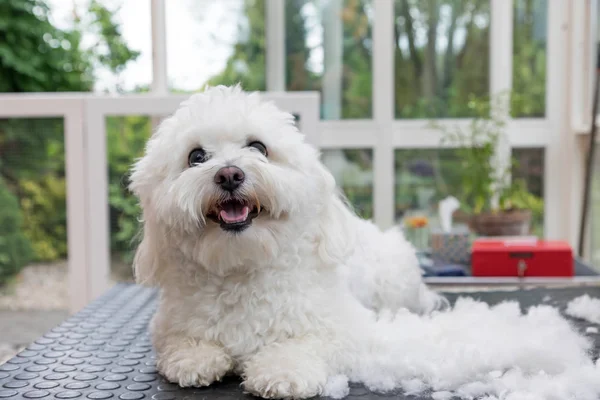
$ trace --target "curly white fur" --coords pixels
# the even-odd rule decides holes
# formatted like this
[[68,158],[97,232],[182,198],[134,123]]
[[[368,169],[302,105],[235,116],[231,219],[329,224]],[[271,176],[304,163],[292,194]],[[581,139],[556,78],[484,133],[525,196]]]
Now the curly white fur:
[[[441,298],[426,288],[422,282],[414,249],[397,230],[382,232],[373,224],[354,216],[338,193],[333,177],[320,162],[318,151],[305,142],[291,115],[260,99],[257,93],[247,94],[238,87],[218,86],[194,95],[163,123],[149,141],[144,156],[134,165],[131,188],[139,198],[143,209],[144,235],[136,255],[135,270],[138,282],[161,287],[160,304],[151,328],[160,370],[168,379],[183,386],[206,386],[232,372],[243,376],[246,391],[268,398],[306,398],[323,393],[328,376],[351,373],[367,343],[369,321],[375,321],[382,310],[394,312],[402,308],[417,312],[429,312],[441,304]],[[246,179],[239,189],[240,196],[260,204],[263,210],[243,232],[234,233],[221,229],[219,224],[207,218],[207,214],[224,195],[213,180],[216,171],[226,165],[235,165],[244,171]],[[188,153],[201,146],[209,156],[207,162],[188,168]],[[269,148],[267,157],[246,145],[253,140],[260,140]]]

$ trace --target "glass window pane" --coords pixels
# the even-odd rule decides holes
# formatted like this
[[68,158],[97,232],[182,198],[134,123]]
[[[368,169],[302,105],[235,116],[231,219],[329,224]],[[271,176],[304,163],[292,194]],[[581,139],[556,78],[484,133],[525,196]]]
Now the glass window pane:
[[[97,0],[93,2],[87,0],[47,0],[50,8],[51,22],[60,29],[71,30],[75,28],[81,32],[80,48],[86,50],[92,50],[92,59],[95,91],[123,92],[144,91],[148,89],[152,81],[152,62],[151,13],[149,1]],[[113,32],[107,24],[106,15],[116,24],[125,48],[118,43],[119,36],[114,37]],[[107,13],[96,5],[106,8]],[[79,18],[78,24],[75,23],[75,18]],[[71,46],[75,46],[76,42],[71,42]],[[128,50],[138,54],[130,54]],[[107,30],[104,36],[102,30]],[[108,46],[109,41],[112,49]]]
[[400,149],[395,151],[395,219],[400,221],[409,214],[421,213],[431,219],[433,224],[437,223],[437,202],[449,195],[459,197],[460,182],[462,166],[455,149]]
[[370,118],[372,114],[372,0],[285,0],[286,28],[286,89],[290,91],[315,90],[320,91],[322,101],[321,118],[331,120],[346,118]]
[[212,1],[184,0],[184,1],[166,1],[167,57],[168,78],[172,90],[182,92],[191,92],[200,90],[206,84],[215,85],[219,84],[232,85],[239,82],[245,90],[265,90],[265,0],[230,0]]
[[9,322],[11,315],[10,310],[56,310],[52,312],[32,314],[31,328],[18,344],[26,344],[63,319],[69,307],[67,261],[68,257],[64,125],[63,118],[18,118],[12,119],[0,119],[0,310]]
[[136,197],[128,190],[130,169],[135,160],[143,155],[144,146],[152,131],[152,118],[145,115],[131,115],[129,116],[111,116],[106,118],[107,155],[108,159],[110,238],[111,262],[111,279],[116,282],[125,281],[131,281],[133,277],[131,267],[141,227],[139,220],[141,213]]
[[[400,223],[405,217],[419,215],[428,218],[430,226],[439,226],[438,209],[438,202],[449,195],[454,196],[460,200],[464,199],[462,178],[464,171],[474,166],[466,165],[460,159],[457,149],[400,149],[395,152],[395,218]],[[531,196],[527,200],[528,207],[532,209],[533,217],[531,230],[533,234],[543,237],[543,221],[544,205],[543,201],[544,149],[539,148],[513,149],[513,156],[517,162],[513,172],[513,179],[523,179]],[[455,223],[467,222],[458,214],[455,218]]]
[[530,205],[532,211],[532,233],[540,237],[544,237],[544,203],[543,199],[544,193],[544,170],[545,150],[542,148],[516,148],[512,150],[512,155],[516,162],[512,173],[513,179],[523,179],[526,185],[527,191],[532,195]]
[[470,106],[470,99],[483,97],[489,94],[489,68],[490,54],[489,43],[490,5],[488,0],[464,0],[460,1],[440,0],[421,1],[413,0],[395,0],[395,113],[397,118],[466,117],[475,115]]
[[546,58],[547,30],[547,20],[548,4],[547,0],[514,0],[513,64],[513,90],[511,104],[511,112],[513,117],[541,117],[545,116]]
[[330,149],[322,152],[322,160],[325,165],[332,173],[338,185],[343,191],[350,202],[353,206],[357,214],[364,218],[369,219],[373,217],[373,151],[370,149]]

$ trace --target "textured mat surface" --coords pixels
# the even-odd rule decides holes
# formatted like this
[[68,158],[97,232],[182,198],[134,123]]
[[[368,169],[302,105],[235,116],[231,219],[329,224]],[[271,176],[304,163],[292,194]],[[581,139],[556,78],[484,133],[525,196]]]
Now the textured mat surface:
[[[149,399],[159,400],[180,399],[236,399],[252,396],[243,395],[238,380],[231,379],[207,389],[181,389],[167,382],[156,373],[154,356],[146,327],[156,307],[156,291],[125,284],[116,286],[99,299],[37,340],[15,357],[0,367],[0,399],[37,399],[41,398],[72,399],[120,399],[124,400]],[[519,300],[523,307],[543,303],[564,309],[569,301],[585,293],[600,298],[600,287],[555,289],[538,289],[514,292],[489,292],[469,293],[464,295],[494,304],[509,299]],[[404,396],[400,393],[375,394],[358,385],[352,385],[348,399],[359,398],[363,399],[389,397],[414,400],[431,398],[426,395],[419,398],[414,396]],[[593,324],[577,320],[577,326],[583,330]],[[596,357],[600,348],[600,335],[596,335]],[[455,300],[461,294],[448,294],[450,300]]]

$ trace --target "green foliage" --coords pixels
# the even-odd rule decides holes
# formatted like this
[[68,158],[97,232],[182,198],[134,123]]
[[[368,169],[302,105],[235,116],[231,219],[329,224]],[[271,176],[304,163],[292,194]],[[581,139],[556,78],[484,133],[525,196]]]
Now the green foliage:
[[63,124],[61,119],[14,119],[0,121],[0,175],[14,194],[18,197],[23,217],[23,232],[32,244],[35,260],[51,260],[66,257],[66,210]]
[[111,241],[111,250],[125,262],[132,261],[135,246],[133,242],[136,238],[140,228],[138,221],[141,212],[137,200],[127,188],[129,183],[128,178],[131,166],[135,159],[143,154],[145,143],[151,133],[151,120],[146,116],[129,116],[125,117],[111,117],[107,119],[107,148],[109,164],[109,193]]
[[40,0],[0,0],[0,77],[0,92],[86,91],[91,89],[93,82],[92,69],[86,55],[79,50],[81,34],[76,31],[67,31],[56,28],[48,21],[49,9],[45,2]]
[[459,126],[449,128],[434,122],[433,125],[443,132],[442,145],[450,144],[457,147],[456,152],[463,172],[460,181],[461,200],[462,206],[470,208],[468,212],[478,214],[491,206],[490,202],[498,189],[499,178],[496,174],[496,165],[495,152],[502,134],[506,122],[502,119],[490,116],[486,101],[471,101],[473,113],[481,115],[471,120],[466,129]]
[[366,186],[348,185],[346,186],[342,186],[343,193],[350,202],[356,214],[363,218],[368,219],[373,218],[373,208],[372,193],[373,189],[372,186]]
[[[395,0],[395,81],[395,114],[400,118],[477,117],[463,136],[448,139],[480,143],[468,148],[433,150],[410,149],[396,156],[396,209],[403,210],[417,206],[423,193],[433,191],[434,200],[458,191],[472,210],[488,209],[490,194],[494,189],[492,171],[493,140],[504,129],[489,117],[489,103],[485,98],[489,93],[489,0]],[[94,86],[94,69],[104,67],[117,74],[140,54],[128,47],[114,18],[116,10],[105,8],[100,0],[89,0],[86,12],[76,16],[73,29],[58,29],[48,20],[49,8],[43,0],[0,0],[0,92],[63,91],[89,91]],[[64,144],[62,121],[47,119],[0,120],[0,215],[18,205],[24,218],[20,219],[17,206],[14,221],[6,226],[21,226],[20,231],[1,233],[0,238],[19,236],[17,249],[30,249],[12,258],[11,271],[16,271],[25,259],[47,260],[66,257],[66,239]],[[139,206],[126,188],[129,168],[135,157],[140,155],[151,128],[148,117],[107,118],[107,132],[111,245],[114,252],[129,260],[138,228]],[[512,117],[543,116],[545,107],[546,43],[543,37],[547,0],[515,0],[513,87],[510,103]],[[340,16],[342,23],[341,118],[372,118],[372,9],[374,0],[343,0]],[[326,71],[316,71],[312,68],[314,23],[324,23],[322,12],[325,2],[318,0],[286,0],[286,90],[321,90]],[[209,80],[211,85],[240,83],[248,90],[266,89],[265,58],[265,0],[245,0],[236,43],[222,71]],[[519,179],[502,192],[501,207],[532,208],[536,220],[542,221],[543,201],[530,193]],[[372,216],[372,186],[363,187],[346,182],[343,190],[360,215]],[[434,177],[416,177],[407,170],[405,160],[420,158],[434,162]],[[345,150],[346,158],[365,172],[372,168],[372,151]],[[99,40],[87,49],[81,45],[82,32],[97,34]],[[450,41],[443,51],[435,44],[443,34]],[[306,12],[311,6],[318,13],[311,16]],[[11,192],[17,203],[5,200]],[[4,259],[0,242],[0,267]]]
[[[372,28],[368,15],[372,10],[372,3],[368,0],[343,0],[340,15],[342,26],[342,71],[334,71],[340,74],[341,84],[341,118],[370,118],[372,114],[372,51],[371,46]],[[286,87],[287,91],[321,91],[326,71],[315,71],[310,61],[314,48],[310,48],[307,41],[309,34],[314,35],[314,22],[305,11],[308,6],[313,6],[317,12],[316,18],[319,23],[325,25],[324,16],[326,12],[327,2],[316,0],[287,0],[285,13],[286,25]],[[323,103],[321,113],[322,118],[332,118],[331,114],[327,109],[331,105]],[[326,51],[324,43],[319,46]]]
[[[472,100],[489,94],[489,1],[471,0],[396,0],[396,32],[395,69],[396,117],[402,118],[473,117],[472,108],[468,105]],[[439,35],[443,32],[448,41],[444,51],[437,50]],[[459,33],[466,36],[460,44],[455,40]],[[442,18],[442,9],[450,16],[443,23]],[[427,41],[419,40],[419,34],[427,36]]]
[[4,284],[8,278],[17,273],[25,264],[31,260],[32,252],[29,242],[22,231],[21,211],[16,196],[14,196],[0,177],[0,286]]
[[532,213],[532,228],[536,236],[543,237],[544,202],[543,199],[535,195],[528,190],[525,180],[521,178],[522,179],[516,179],[505,195],[504,202],[504,206],[509,209],[529,209]]
[[342,56],[343,69],[342,78],[342,113],[341,118],[372,118],[372,67],[372,51],[370,43],[372,35],[372,28],[368,16],[372,2],[363,0],[344,0],[341,18],[343,23],[343,35],[345,39],[343,43]]
[[22,179],[19,183],[20,204],[23,216],[23,232],[32,244],[36,260],[52,260],[65,258],[67,254],[66,213],[66,187],[64,177],[58,177],[48,174],[35,179]]
[[37,179],[41,174],[52,172],[60,176],[64,176],[64,152],[63,123],[61,119],[47,118],[39,118],[31,119],[9,119],[0,121],[0,158],[2,162],[0,166],[0,174],[4,177],[11,188],[15,189],[20,179]]
[[136,198],[129,194],[127,194],[124,186],[111,182],[109,185],[109,199],[111,218],[111,249],[113,253],[122,259],[122,261],[129,263],[133,260],[135,245],[134,241],[138,236],[140,229],[140,225],[138,221],[141,211]]
[[[370,149],[347,149],[342,152],[345,161],[351,164],[352,168],[347,168],[342,171],[342,176],[336,176],[337,183],[341,188],[357,214],[366,219],[371,219],[373,216],[372,188],[371,178],[364,179],[366,175],[372,174],[373,164],[373,151]],[[325,155],[329,152],[336,152],[336,150],[326,150],[322,153]]]
[[513,90],[511,98],[511,116],[516,117],[543,117],[545,113],[546,58],[546,42],[545,38],[548,5],[546,0],[515,0],[513,43]]
[[396,186],[395,190],[396,208],[396,216],[399,218],[403,216],[410,210],[417,210],[421,211],[428,210],[432,213],[437,213],[437,203],[442,199],[450,195],[454,195],[461,182],[462,171],[461,162],[458,157],[456,149],[448,148],[438,149],[396,149],[395,156]]
[[215,86],[220,84],[225,85],[232,85],[240,83],[245,90],[266,90],[265,61],[266,50],[265,35],[265,0],[246,0],[244,4],[243,10],[245,17],[240,23],[238,29],[238,41],[234,46],[233,55],[229,58],[223,71],[209,80],[208,85]]
[[307,26],[302,10],[306,3],[311,2],[306,0],[287,0],[285,6],[285,18],[286,34],[285,38],[286,52],[286,88],[288,91],[311,90],[318,90],[318,75],[309,70],[307,66],[310,54],[310,50],[306,42]]
[[[114,21],[113,12],[105,7],[97,0],[91,0],[83,18],[75,17],[74,29],[58,29],[49,20],[49,9],[44,0],[0,0],[0,92],[32,92],[87,91],[92,89],[94,81],[94,68],[104,66],[117,75],[128,62],[135,59],[139,53],[130,49],[122,38],[119,25]],[[26,260],[52,260],[66,257],[67,252],[66,235],[66,209],[63,123],[60,119],[36,118],[0,120],[0,213],[6,222],[0,229],[0,283],[7,274],[17,272]],[[90,49],[81,46],[82,32],[97,34],[99,40]],[[116,200],[114,189],[110,194],[116,209],[134,213],[122,203],[131,200],[123,194]],[[119,231],[114,235],[119,243],[124,234]],[[13,253],[5,252],[9,242]],[[10,219],[3,213],[14,214],[14,220]],[[119,223],[123,230],[128,229],[126,223]],[[14,204],[7,189],[16,199]]]
[[[485,97],[489,95],[490,44],[490,6],[487,0],[395,0],[395,109],[397,118],[477,117],[487,112],[477,108],[486,106]],[[516,116],[540,116],[544,114],[546,45],[539,32],[545,32],[545,16],[548,0],[515,0],[515,17],[513,67],[514,90],[511,99],[511,115]],[[342,78],[342,118],[368,118],[372,116],[372,26],[368,16],[372,14],[373,0],[343,0],[340,17],[343,23]],[[308,36],[316,23],[324,23],[322,16],[324,2],[319,0],[286,0],[286,89],[291,91],[300,90],[321,90],[325,73],[313,71],[309,61],[313,50],[309,45]],[[254,12],[260,2],[245,0],[245,18],[240,24],[240,44],[236,45],[224,72],[213,78],[210,83],[247,82],[247,77],[231,68],[239,60],[244,60],[245,71],[258,70],[256,77],[264,78],[264,58],[247,56],[247,49],[257,48],[264,49],[264,14]],[[437,151],[440,160],[436,170],[444,172],[432,179],[436,198],[460,189],[462,167],[457,165],[457,154],[452,150]],[[417,205],[418,190],[424,179],[413,181],[397,167],[396,210]],[[351,185],[343,187],[350,201],[359,209],[367,209],[362,191]],[[439,50],[438,42],[442,34],[449,40],[444,50]],[[483,157],[489,150],[489,148],[473,150]],[[316,16],[305,12],[308,5],[317,11]],[[482,207],[483,199],[479,198],[476,207]],[[409,155],[413,156],[420,150],[411,150]],[[471,187],[471,191],[483,190]]]
[[[443,132],[442,145],[448,144],[456,147],[455,152],[461,167],[460,183],[455,194],[458,198],[464,211],[470,214],[478,214],[489,211],[506,211],[516,208],[537,209],[541,200],[528,191],[525,182],[521,179],[508,179],[513,170],[518,167],[516,158],[511,157],[510,165],[498,175],[500,161],[496,152],[502,142],[507,139],[505,134],[506,121],[502,116],[506,114],[501,105],[506,103],[504,96],[499,96],[491,100],[483,99],[472,102],[473,109],[477,116],[470,121],[467,128],[456,126],[449,128],[434,121],[433,126]],[[495,197],[498,201],[497,205],[493,203]]]
[[89,7],[89,14],[92,18],[91,21],[84,25],[79,19],[77,22],[79,31],[96,32],[101,39],[93,46],[85,51],[91,59],[95,59],[101,64],[109,68],[111,72],[118,73],[122,71],[128,62],[136,59],[140,53],[129,48],[122,37],[119,25],[114,20],[113,15],[117,13],[119,9],[109,10],[97,0],[91,0]]

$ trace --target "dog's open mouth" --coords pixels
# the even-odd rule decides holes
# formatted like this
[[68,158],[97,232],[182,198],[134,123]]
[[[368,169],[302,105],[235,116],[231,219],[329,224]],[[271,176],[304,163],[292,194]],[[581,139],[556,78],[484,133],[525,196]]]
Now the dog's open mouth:
[[219,224],[223,230],[237,232],[241,232],[252,224],[252,220],[260,214],[262,208],[257,204],[252,204],[246,201],[238,199],[228,199],[215,205],[214,209],[207,215],[210,219]]

